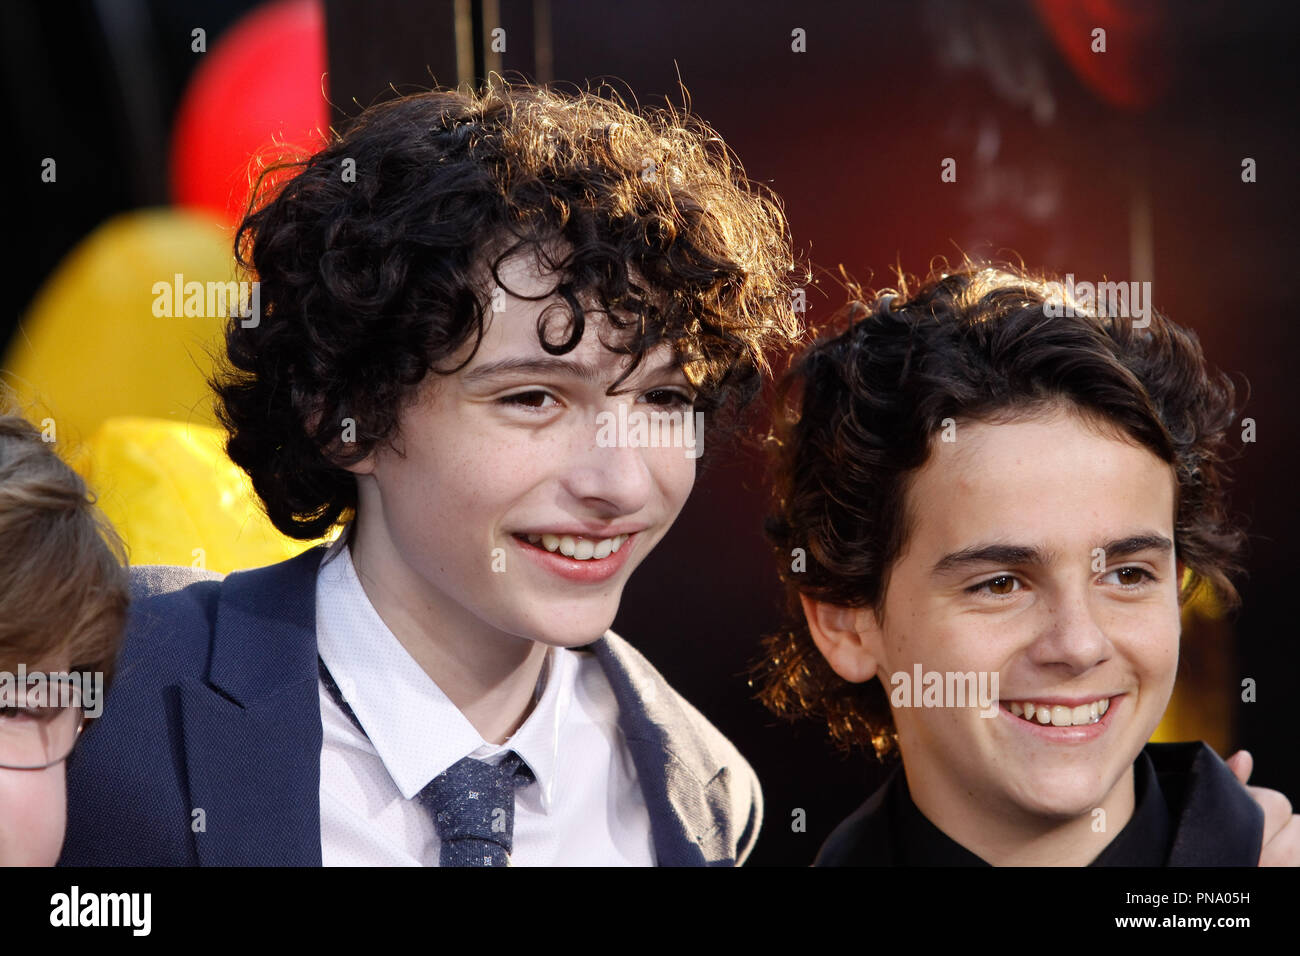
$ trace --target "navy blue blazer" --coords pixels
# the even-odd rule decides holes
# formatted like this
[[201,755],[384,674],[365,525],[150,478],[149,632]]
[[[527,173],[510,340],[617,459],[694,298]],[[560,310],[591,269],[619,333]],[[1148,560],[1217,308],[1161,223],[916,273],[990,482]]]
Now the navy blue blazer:
[[[60,866],[321,865],[319,790],[322,740],[315,619],[316,573],[326,548],[320,545],[277,565],[223,575],[181,567],[147,566],[131,568],[132,606],[117,673],[100,717],[87,728],[68,764],[68,825]],[[755,774],[731,743],[671,687],[642,655],[611,631],[590,646],[603,666],[619,705],[619,719],[649,810],[655,854],[660,865],[739,865],[751,851],[762,821],[762,796]]]

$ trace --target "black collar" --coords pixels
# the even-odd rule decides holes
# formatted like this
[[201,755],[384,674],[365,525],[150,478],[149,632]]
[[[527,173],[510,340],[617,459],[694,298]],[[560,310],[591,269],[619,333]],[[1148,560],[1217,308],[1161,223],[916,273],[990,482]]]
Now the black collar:
[[[1089,866],[1117,866],[1256,865],[1262,840],[1263,813],[1219,758],[1202,742],[1147,745],[1134,762],[1135,810],[1127,824]],[[922,814],[912,800],[900,765],[876,793],[839,827],[824,844],[814,865],[988,866],[987,862],[950,838]]]

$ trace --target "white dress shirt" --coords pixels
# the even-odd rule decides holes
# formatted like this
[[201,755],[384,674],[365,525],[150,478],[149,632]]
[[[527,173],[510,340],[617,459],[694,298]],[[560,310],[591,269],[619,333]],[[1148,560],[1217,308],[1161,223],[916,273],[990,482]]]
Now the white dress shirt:
[[535,774],[536,781],[516,790],[512,865],[655,865],[649,815],[631,756],[617,723],[618,702],[594,653],[556,647],[549,649],[533,711],[508,742],[488,744],[393,635],[370,602],[355,572],[345,532],[326,554],[317,577],[316,623],[319,652],[345,699],[366,731],[362,734],[318,681],[323,730],[320,789],[322,858],[324,865],[437,866],[441,844],[429,810],[413,798],[436,776],[467,755],[497,763],[509,749],[515,751]]

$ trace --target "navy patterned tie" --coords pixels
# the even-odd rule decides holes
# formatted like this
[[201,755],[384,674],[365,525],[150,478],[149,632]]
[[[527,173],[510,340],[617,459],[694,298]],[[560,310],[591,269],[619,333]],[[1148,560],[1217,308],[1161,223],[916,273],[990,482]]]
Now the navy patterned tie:
[[495,765],[470,757],[463,758],[431,781],[416,797],[432,813],[441,841],[440,867],[508,866],[513,836],[515,789],[530,783],[536,778],[516,752],[509,751],[501,762]]
[[[514,751],[508,751],[498,765],[466,756],[436,777],[415,796],[431,813],[441,841],[440,867],[508,866],[513,838],[515,790],[536,780],[533,772]],[[331,696],[358,730],[368,736],[328,670],[322,658],[318,657],[320,677]]]

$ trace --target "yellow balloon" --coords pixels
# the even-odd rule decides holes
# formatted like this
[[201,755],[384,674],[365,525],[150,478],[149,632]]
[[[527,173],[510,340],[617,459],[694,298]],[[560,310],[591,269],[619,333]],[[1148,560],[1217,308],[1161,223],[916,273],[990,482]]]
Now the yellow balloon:
[[67,458],[97,493],[99,506],[128,545],[130,564],[186,565],[224,573],[271,564],[298,554],[317,543],[288,538],[276,530],[265,516],[246,475],[224,453],[224,431],[214,427],[144,418],[114,418],[102,423],[89,443]]
[[130,212],[105,222],[73,249],[47,280],[15,332],[3,363],[3,380],[13,389],[12,401],[28,419],[53,432],[61,449],[98,495],[100,506],[127,543],[132,563],[189,565],[224,572],[265,565],[290,557],[315,544],[282,536],[263,514],[246,475],[226,458],[206,379],[223,347],[223,332],[230,310],[245,304],[230,283],[239,279],[233,257],[231,230],[199,212],[162,208]]
[[[230,230],[200,213],[166,208],[130,212],[105,222],[73,249],[47,280],[15,332],[3,362],[6,381],[14,388],[29,419],[54,418],[61,435],[83,442],[106,419],[119,416],[142,416],[215,425],[210,392],[203,379],[211,370],[210,352],[221,353],[224,315],[174,315],[177,296],[171,292],[164,298],[160,290],[197,282],[204,288],[236,279]],[[191,297],[189,312],[199,303]]]

